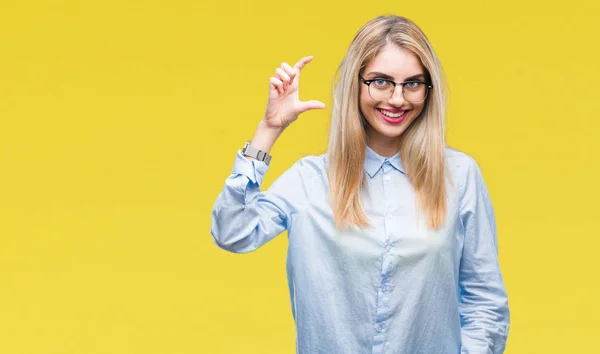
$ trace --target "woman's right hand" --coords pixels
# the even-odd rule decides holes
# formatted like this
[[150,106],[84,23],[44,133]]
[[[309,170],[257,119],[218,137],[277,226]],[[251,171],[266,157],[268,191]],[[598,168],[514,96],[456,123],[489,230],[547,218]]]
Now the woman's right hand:
[[299,96],[299,83],[300,73],[304,66],[312,60],[313,56],[308,56],[301,59],[292,67],[288,64],[284,62],[280,67],[276,69],[274,76],[270,78],[270,82],[269,97],[263,122],[267,127],[279,130],[282,130],[298,118],[299,114],[312,109],[321,109],[325,108],[325,104],[319,101],[314,100],[308,101],[300,101]]

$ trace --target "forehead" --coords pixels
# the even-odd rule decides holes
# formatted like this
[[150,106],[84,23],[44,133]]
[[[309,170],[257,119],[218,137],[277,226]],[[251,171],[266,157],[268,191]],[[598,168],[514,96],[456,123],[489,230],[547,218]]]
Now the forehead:
[[412,51],[402,48],[395,44],[387,43],[379,52],[371,62],[365,67],[364,74],[366,75],[374,71],[384,73],[398,79],[424,73],[423,69],[419,59]]

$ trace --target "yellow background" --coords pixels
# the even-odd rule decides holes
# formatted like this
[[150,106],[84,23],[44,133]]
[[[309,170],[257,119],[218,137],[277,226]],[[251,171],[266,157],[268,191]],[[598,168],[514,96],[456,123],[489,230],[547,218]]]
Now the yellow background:
[[[356,30],[369,19],[383,13],[396,13],[413,19],[426,32],[445,67],[451,90],[448,119],[448,144],[474,156],[480,164],[496,209],[502,267],[513,313],[507,353],[600,353],[598,338],[600,316],[598,182],[600,178],[598,93],[600,54],[597,41],[600,6],[597,1],[574,0],[557,4],[511,0],[496,3],[479,1],[287,1],[13,1],[3,0],[0,10],[0,354],[150,353],[294,353],[294,328],[285,279],[285,234],[249,255],[232,255],[214,247],[209,231],[211,207],[232,167],[236,151],[251,136],[264,111],[269,77],[282,61],[294,62],[306,54],[316,56],[303,75],[301,98],[330,102],[331,79]],[[265,187],[303,155],[323,153],[326,148],[329,113],[321,111],[304,114],[277,142]]]

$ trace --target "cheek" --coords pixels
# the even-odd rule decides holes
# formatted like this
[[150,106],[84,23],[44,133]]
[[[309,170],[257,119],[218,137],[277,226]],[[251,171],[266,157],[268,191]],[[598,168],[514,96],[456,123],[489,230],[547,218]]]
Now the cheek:
[[359,104],[361,108],[364,107],[366,108],[367,107],[372,105],[372,100],[368,93],[368,91],[364,89],[361,89],[359,95]]
[[419,116],[422,112],[424,108],[424,104],[422,102],[421,104],[415,105],[413,107],[414,117],[415,117]]

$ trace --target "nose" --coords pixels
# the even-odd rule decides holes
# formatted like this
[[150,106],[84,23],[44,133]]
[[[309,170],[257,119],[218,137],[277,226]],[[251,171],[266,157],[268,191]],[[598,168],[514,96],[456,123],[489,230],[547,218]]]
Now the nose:
[[405,99],[403,95],[403,87],[400,85],[395,87],[393,92],[389,99],[388,100],[388,104],[396,106],[400,106],[405,103]]

